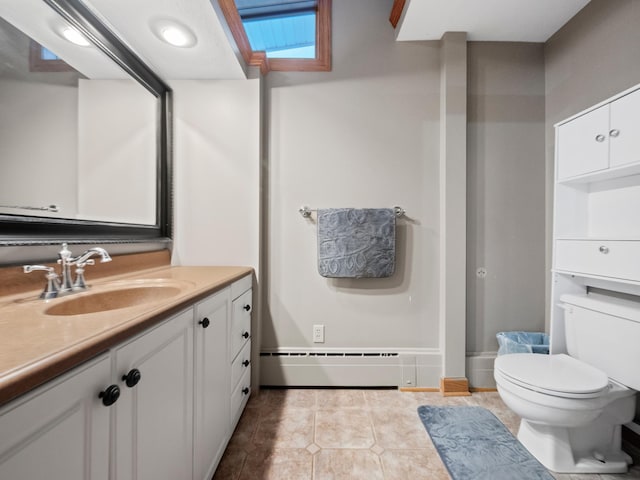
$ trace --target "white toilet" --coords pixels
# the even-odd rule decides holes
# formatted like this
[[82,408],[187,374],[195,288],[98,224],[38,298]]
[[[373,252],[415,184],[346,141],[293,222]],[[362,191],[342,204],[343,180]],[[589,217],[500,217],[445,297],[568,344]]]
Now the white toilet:
[[495,361],[494,374],[498,391],[506,405],[522,418],[517,438],[544,466],[553,471],[563,473],[621,473],[627,471],[631,458],[621,450],[621,425],[631,421],[635,414],[635,394],[640,385],[640,303],[605,295],[589,293],[585,295],[564,295],[560,298],[565,311],[563,328],[554,328],[554,334],[564,329],[567,353],[546,355],[524,353],[499,356]]

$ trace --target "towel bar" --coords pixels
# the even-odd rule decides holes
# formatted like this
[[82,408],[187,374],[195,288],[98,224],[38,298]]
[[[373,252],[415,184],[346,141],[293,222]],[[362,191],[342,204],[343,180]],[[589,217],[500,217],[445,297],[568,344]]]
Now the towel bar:
[[[308,218],[311,216],[312,212],[317,211],[317,209],[312,209],[307,206],[303,206],[298,209],[298,211],[302,216],[304,218]],[[396,217],[398,218],[402,217],[406,214],[406,210],[399,206],[395,206],[393,207]]]

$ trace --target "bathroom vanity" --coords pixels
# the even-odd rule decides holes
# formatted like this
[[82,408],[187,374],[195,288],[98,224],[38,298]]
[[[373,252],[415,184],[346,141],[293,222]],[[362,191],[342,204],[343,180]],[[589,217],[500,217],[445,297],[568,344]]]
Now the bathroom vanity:
[[[251,353],[252,269],[237,267],[162,267],[96,281],[91,290],[72,296],[45,301],[37,298],[39,291],[0,298],[0,336],[3,340],[0,367],[0,479],[172,479],[211,479],[251,392]],[[129,294],[146,298],[115,309],[117,302],[89,308],[93,301],[83,301]]]

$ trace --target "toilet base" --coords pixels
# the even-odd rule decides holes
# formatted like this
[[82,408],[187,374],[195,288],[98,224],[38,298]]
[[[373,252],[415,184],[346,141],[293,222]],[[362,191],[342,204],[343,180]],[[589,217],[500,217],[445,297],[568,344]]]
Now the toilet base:
[[621,450],[621,425],[606,425],[602,422],[597,421],[588,426],[575,428],[559,427],[544,424],[532,423],[522,419],[518,435],[519,441],[549,470],[559,473],[625,473],[632,462],[631,457]]

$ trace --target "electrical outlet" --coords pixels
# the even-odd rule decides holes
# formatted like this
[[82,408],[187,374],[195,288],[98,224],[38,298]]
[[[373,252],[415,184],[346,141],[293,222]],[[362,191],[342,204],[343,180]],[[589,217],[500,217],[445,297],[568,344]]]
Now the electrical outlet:
[[480,267],[476,270],[476,274],[479,279],[483,279],[487,276],[487,272],[486,268],[482,267]]
[[324,343],[324,334],[325,326],[323,325],[314,325],[313,328],[313,342],[316,343]]

